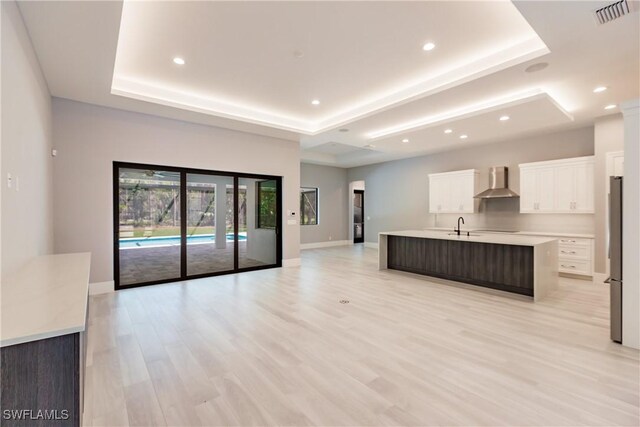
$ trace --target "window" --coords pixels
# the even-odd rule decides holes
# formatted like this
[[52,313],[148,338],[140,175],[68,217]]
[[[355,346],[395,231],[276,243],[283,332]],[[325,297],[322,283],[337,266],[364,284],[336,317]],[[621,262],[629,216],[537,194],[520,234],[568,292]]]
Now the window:
[[301,225],[318,225],[318,188],[301,188],[300,193],[300,211]]
[[277,217],[277,191],[276,181],[271,180],[256,182],[257,192],[256,190],[257,202],[257,228],[272,229],[276,229]]

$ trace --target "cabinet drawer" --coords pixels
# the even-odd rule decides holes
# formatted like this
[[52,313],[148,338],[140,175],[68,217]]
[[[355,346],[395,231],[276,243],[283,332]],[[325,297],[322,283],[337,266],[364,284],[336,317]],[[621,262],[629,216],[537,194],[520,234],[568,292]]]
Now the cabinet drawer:
[[590,246],[576,245],[561,244],[559,247],[559,258],[570,259],[582,259],[587,261],[591,259],[591,251]]
[[591,240],[593,239],[576,238],[570,237],[562,237],[557,239],[560,246],[573,246],[578,245],[587,246],[591,246]]
[[561,258],[559,261],[559,272],[588,275],[591,275],[590,267],[591,263],[589,261],[585,261],[572,259],[567,259]]

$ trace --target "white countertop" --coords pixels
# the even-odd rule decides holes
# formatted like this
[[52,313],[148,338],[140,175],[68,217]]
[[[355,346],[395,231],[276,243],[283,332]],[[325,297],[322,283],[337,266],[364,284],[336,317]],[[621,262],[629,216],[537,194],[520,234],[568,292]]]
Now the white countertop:
[[91,253],[78,253],[41,256],[34,259],[14,276],[0,284],[0,304],[1,308],[0,347],[12,345],[84,331],[87,311],[90,263]]
[[[495,230],[469,229],[463,229],[464,234],[468,231],[480,234],[480,233],[495,234],[518,235],[543,236],[556,237],[570,237],[577,238],[594,239],[595,235],[591,234],[571,233],[547,232],[523,231],[508,232],[504,231]],[[431,227],[424,230],[435,231],[446,231],[453,232],[453,227],[446,228],[444,227]]]
[[538,237],[518,234],[490,233],[483,234],[479,232],[475,232],[476,235],[466,236],[466,232],[460,236],[454,235],[450,235],[447,233],[454,233],[450,230],[447,232],[443,230],[409,230],[405,231],[399,231],[381,232],[380,235],[387,235],[422,238],[462,241],[485,243],[491,243],[508,245],[527,246],[535,246],[556,240],[557,239],[546,237]]

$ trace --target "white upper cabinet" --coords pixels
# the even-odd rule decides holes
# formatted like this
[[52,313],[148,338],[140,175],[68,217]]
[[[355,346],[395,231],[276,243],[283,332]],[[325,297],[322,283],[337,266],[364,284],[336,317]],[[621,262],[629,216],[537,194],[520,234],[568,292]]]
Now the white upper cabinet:
[[434,174],[429,174],[429,213],[475,213],[478,203],[474,197],[479,191],[478,184],[479,182],[478,177],[479,173],[476,169]]
[[551,190],[554,184],[554,171],[549,168],[528,168],[521,169],[520,182],[520,212],[535,213],[554,212],[554,196]]
[[594,213],[594,160],[593,156],[584,157],[523,164],[520,165],[520,213]]

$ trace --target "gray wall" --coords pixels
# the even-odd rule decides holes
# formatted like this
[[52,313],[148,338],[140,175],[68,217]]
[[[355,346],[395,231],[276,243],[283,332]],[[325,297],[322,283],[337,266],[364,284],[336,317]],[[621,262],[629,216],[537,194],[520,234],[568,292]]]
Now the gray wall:
[[595,244],[595,253],[594,268],[596,272],[604,274],[606,272],[607,254],[607,233],[608,227],[606,210],[608,209],[606,184],[607,176],[606,153],[611,152],[624,150],[624,122],[621,114],[617,114],[602,118],[596,121],[594,127],[595,165],[595,233],[596,237]]
[[301,226],[301,243],[305,244],[344,240],[348,240],[348,207],[349,199],[348,194],[347,169],[309,164],[302,163],[300,167],[300,173],[301,187],[319,187],[319,225]]
[[[51,253],[53,248],[53,218],[51,140],[51,97],[17,6],[13,1],[1,3],[1,65],[1,155],[1,225],[0,229],[1,251],[1,279],[8,277],[30,259],[36,256]],[[13,188],[7,188],[7,173],[14,177]]]
[[[428,214],[428,174],[433,173],[476,168],[481,171],[481,182],[488,186],[488,167],[502,165],[509,167],[510,188],[519,193],[519,163],[594,155],[594,139],[593,126],[580,129],[467,148],[425,156],[348,169],[348,181],[364,180],[366,185],[365,210],[367,218],[365,241],[377,243],[377,234],[382,231],[412,229],[438,226],[454,228],[458,214]],[[464,215],[467,226],[497,229],[514,229],[530,231],[559,231],[581,233],[594,233],[594,214],[574,215],[553,215],[519,214],[519,199],[483,201],[480,212],[472,215]]]
[[[120,161],[283,176],[283,189],[284,209],[298,211],[300,182],[299,143],[206,126],[59,99],[53,99],[53,139],[59,154],[54,163],[54,223],[56,252],[90,251],[92,255],[91,282],[109,281],[113,279],[113,252],[112,161]],[[285,259],[299,258],[300,225],[283,225],[283,246]]]

